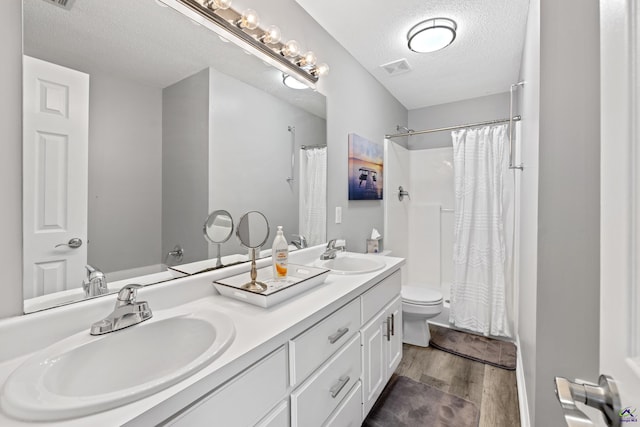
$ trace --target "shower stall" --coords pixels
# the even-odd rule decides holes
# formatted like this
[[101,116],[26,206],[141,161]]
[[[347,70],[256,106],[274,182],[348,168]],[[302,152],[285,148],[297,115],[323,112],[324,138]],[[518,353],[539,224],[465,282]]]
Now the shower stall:
[[[460,170],[459,158],[454,156],[454,146],[424,149],[408,149],[393,140],[396,135],[388,135],[385,141],[385,187],[392,193],[384,201],[385,237],[385,248],[392,250],[393,255],[408,259],[403,271],[403,284],[418,283],[442,291],[444,302],[444,311],[429,322],[443,326],[473,330],[474,328],[465,327],[464,322],[450,322],[451,314],[452,286],[461,296],[460,289],[461,276],[478,264],[477,259],[454,263],[454,251],[461,248],[466,251],[461,240],[461,224],[471,222],[468,212],[464,220],[460,200],[460,182],[456,182],[455,163]],[[504,291],[502,298],[504,309],[504,327],[474,331],[486,335],[510,337],[516,328],[518,254],[516,246],[518,226],[519,171],[523,168],[519,163],[519,117],[510,113],[510,118],[466,125],[418,131],[410,130],[398,135],[411,137],[426,133],[455,131],[463,135],[467,133],[503,131],[505,155],[504,170],[501,175],[501,236],[505,258],[503,263]],[[493,293],[478,294],[479,305],[483,305],[483,300],[494,298]],[[465,296],[473,295],[476,290],[470,289]],[[479,212],[480,218],[488,212]]]

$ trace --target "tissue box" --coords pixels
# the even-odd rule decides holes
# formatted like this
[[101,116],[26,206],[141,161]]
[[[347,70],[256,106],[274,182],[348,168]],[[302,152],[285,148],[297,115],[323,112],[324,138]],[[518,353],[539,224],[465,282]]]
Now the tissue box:
[[380,243],[382,239],[378,238],[379,239],[366,239],[366,253],[376,253],[380,252],[381,247]]

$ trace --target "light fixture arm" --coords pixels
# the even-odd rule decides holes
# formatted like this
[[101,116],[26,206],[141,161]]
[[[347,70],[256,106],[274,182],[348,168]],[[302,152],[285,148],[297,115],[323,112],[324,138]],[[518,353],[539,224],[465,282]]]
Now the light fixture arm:
[[253,29],[241,28],[234,24],[243,15],[231,8],[213,10],[204,6],[196,0],[162,0],[168,5],[200,23],[202,23],[222,37],[233,42],[245,50],[250,50],[262,59],[285,73],[294,75],[306,81],[310,87],[314,89],[319,77],[314,69],[308,70],[296,65],[296,58],[290,60],[280,54],[284,44],[280,42],[268,45],[259,39],[265,34],[260,27]]

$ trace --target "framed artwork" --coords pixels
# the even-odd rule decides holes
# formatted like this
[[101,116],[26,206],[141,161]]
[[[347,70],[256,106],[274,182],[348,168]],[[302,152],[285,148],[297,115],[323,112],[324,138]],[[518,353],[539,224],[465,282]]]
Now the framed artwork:
[[383,159],[384,153],[383,146],[370,141],[363,137],[353,133],[349,135],[348,147],[349,151],[348,165],[349,171],[348,175],[349,195],[349,200],[383,200]]

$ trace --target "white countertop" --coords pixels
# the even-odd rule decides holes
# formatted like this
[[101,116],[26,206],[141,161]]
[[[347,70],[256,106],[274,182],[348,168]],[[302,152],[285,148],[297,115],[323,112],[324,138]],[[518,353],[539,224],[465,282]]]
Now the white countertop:
[[[212,308],[233,318],[236,330],[235,340],[222,355],[200,371],[176,384],[150,396],[116,408],[85,417],[49,423],[36,423],[49,426],[87,426],[110,425],[145,426],[159,423],[286,343],[289,338],[299,334],[400,268],[405,261],[401,258],[375,256],[386,263],[386,268],[372,273],[346,276],[330,274],[324,283],[287,301],[267,309],[251,305],[219,295],[211,284],[212,280],[248,271],[249,265],[245,264],[150,286],[139,291],[139,300],[147,300],[154,313],[187,302],[195,310],[203,307]],[[0,385],[25,360],[35,352],[72,334],[84,331],[88,334],[90,324],[106,316],[113,308],[115,295],[0,321]],[[290,253],[290,263],[305,264],[317,259],[323,247],[315,247]],[[36,424],[14,420],[0,412],[0,426],[22,426]],[[258,260],[258,267],[270,265],[270,259]],[[144,359],[137,361],[132,351],[132,362],[144,363]]]

